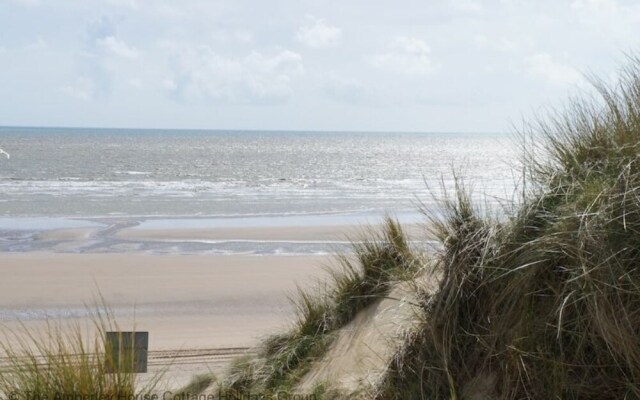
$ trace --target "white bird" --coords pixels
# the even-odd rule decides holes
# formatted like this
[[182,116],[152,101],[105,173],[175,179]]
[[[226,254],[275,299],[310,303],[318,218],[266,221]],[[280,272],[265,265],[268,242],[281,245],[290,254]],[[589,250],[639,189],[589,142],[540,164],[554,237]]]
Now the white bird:
[[0,149],[0,154],[4,154],[7,158],[8,159],[10,159],[10,154],[5,151],[1,148]]

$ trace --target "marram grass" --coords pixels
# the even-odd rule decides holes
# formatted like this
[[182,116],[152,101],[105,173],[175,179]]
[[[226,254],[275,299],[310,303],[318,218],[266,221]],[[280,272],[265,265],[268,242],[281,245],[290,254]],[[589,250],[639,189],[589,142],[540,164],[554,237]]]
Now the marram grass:
[[[115,399],[132,398],[153,393],[162,377],[163,372],[147,374],[146,383],[141,385],[137,382],[136,374],[129,372],[112,372],[114,363],[110,356],[111,352],[105,339],[107,331],[120,331],[107,307],[99,306],[92,313],[92,326],[88,327],[72,321],[49,321],[42,331],[33,332],[24,324],[18,329],[10,331],[5,330],[3,339],[0,343],[0,396],[16,400],[39,399]],[[120,362],[124,366],[133,367],[133,352],[121,352]]]
[[425,300],[422,328],[408,340],[397,356],[379,394],[380,399],[426,398],[431,399],[640,399],[640,63],[635,59],[614,87],[597,84],[601,101],[576,101],[567,110],[533,126],[535,146],[527,146],[523,159],[528,189],[507,219],[498,222],[484,217],[462,187],[444,205],[447,211],[445,217],[434,217],[432,227],[444,247],[437,257],[437,265],[444,277],[436,294]]
[[[353,243],[354,255],[338,256],[339,268],[330,270],[330,279],[325,285],[309,290],[300,290],[292,299],[296,312],[295,322],[289,331],[268,338],[262,343],[258,357],[244,357],[234,363],[222,383],[224,390],[238,395],[254,390],[275,394],[280,390],[289,390],[307,371],[312,361],[318,359],[323,355],[333,339],[337,330],[349,322],[357,313],[388,293],[395,282],[413,279],[422,263],[417,252],[411,249],[407,236],[398,222],[391,218],[387,218],[380,232],[368,232],[365,240]],[[318,388],[318,396],[340,398],[329,388]]]

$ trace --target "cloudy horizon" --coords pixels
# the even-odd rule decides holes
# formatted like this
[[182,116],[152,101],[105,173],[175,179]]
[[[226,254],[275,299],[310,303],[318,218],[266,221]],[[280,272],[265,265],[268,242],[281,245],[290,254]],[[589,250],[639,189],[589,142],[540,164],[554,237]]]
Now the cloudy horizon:
[[588,75],[612,80],[630,53],[638,49],[640,34],[640,5],[620,0],[588,0],[527,2],[518,0],[481,0],[374,2],[321,2],[283,0],[268,2],[230,1],[188,1],[182,2],[130,0],[74,1],[4,0],[0,8],[0,125],[19,126],[74,126],[148,128],[379,131],[505,131],[522,119],[564,102],[571,95],[588,89]]

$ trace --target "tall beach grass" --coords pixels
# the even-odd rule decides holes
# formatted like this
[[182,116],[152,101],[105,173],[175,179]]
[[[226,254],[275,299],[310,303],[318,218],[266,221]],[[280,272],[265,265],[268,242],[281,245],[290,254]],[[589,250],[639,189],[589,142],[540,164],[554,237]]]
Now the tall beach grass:
[[350,321],[358,312],[389,292],[395,282],[413,279],[422,264],[418,252],[411,249],[407,235],[397,221],[388,217],[380,231],[369,231],[363,241],[354,241],[352,255],[338,255],[338,268],[330,269],[329,280],[324,285],[306,290],[300,290],[292,298],[296,313],[295,321],[287,332],[267,338],[262,344],[257,358],[247,357],[237,360],[223,382],[223,389],[239,394],[254,390],[271,393],[292,388],[309,368],[312,361],[321,357],[333,339],[337,330]]
[[640,63],[634,59],[614,86],[596,83],[600,99],[575,100],[567,109],[531,126],[535,135],[523,156],[528,190],[506,219],[498,221],[485,217],[462,187],[443,204],[447,212],[444,217],[433,217],[432,229],[443,245],[435,266],[444,274],[438,293],[425,300],[422,328],[397,356],[378,398],[479,399],[539,399],[544,398],[619,399],[640,398]]
[[134,356],[133,350],[120,350],[118,360],[113,359],[111,344],[106,338],[106,332],[121,332],[111,313],[105,306],[101,305],[91,311],[92,319],[91,326],[84,326],[73,320],[48,321],[43,330],[33,331],[24,324],[20,328],[10,331],[4,330],[4,337],[0,344],[0,394],[11,399],[122,399],[151,394],[157,388],[164,371],[149,374],[142,385],[133,370]]

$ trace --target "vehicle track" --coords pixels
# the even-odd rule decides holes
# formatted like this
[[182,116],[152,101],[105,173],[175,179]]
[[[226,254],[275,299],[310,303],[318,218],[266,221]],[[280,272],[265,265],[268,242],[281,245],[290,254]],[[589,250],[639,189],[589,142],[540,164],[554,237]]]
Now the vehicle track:
[[[180,365],[195,365],[199,364],[216,365],[226,364],[234,358],[246,354],[254,354],[256,351],[248,347],[227,347],[223,348],[187,349],[164,350],[148,351],[148,366],[155,368],[166,367]],[[6,371],[11,365],[10,361],[5,357],[0,357],[0,371]],[[48,365],[45,357],[35,357],[39,367]]]
[[254,354],[256,351],[248,347],[228,347],[226,348],[192,349],[178,350],[168,350],[150,351],[148,355],[148,363],[149,367],[156,367],[182,365],[197,364],[226,364],[234,358],[246,354]]

